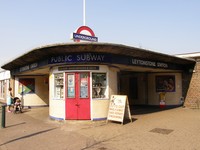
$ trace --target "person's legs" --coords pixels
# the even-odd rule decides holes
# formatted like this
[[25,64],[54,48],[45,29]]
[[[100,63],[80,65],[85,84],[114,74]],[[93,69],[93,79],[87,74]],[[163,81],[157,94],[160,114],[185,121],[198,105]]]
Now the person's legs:
[[10,105],[7,105],[7,112],[11,112],[10,107]]
[[11,98],[9,97],[7,97],[7,103],[6,101],[7,105],[7,112],[11,112],[10,108],[12,103],[11,100]]
[[15,114],[17,110],[17,106],[15,104],[14,107],[13,111]]

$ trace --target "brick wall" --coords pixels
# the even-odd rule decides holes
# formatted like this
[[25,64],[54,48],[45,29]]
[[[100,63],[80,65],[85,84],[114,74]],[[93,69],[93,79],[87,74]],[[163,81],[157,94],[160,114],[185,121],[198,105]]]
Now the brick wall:
[[200,61],[197,61],[195,66],[194,69],[193,73],[190,75],[191,74],[186,74],[185,72],[184,76],[183,74],[184,78],[183,82],[185,82],[184,86],[185,90],[187,90],[187,81],[188,83],[188,91],[186,91],[184,92],[186,93],[184,106],[191,108],[198,107],[198,103],[200,102]]

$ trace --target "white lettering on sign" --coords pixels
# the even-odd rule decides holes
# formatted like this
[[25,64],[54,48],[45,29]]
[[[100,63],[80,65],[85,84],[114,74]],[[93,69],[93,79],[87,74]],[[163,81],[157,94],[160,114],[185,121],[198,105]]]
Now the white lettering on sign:
[[30,69],[29,65],[27,65],[23,67],[20,67],[20,72],[26,71]]
[[77,61],[104,61],[104,57],[106,57],[104,55],[90,54],[85,54],[81,55],[77,55]]
[[71,62],[72,60],[72,55],[67,55],[63,56],[51,57],[51,62],[54,63],[68,62]]
[[24,66],[19,68],[19,71],[22,72],[30,70],[38,67],[38,63],[32,63],[32,64]]
[[147,66],[152,67],[167,68],[168,68],[168,64],[166,63],[157,62],[157,63],[153,61],[144,60],[138,59],[132,59],[131,63],[135,65]]
[[32,69],[38,67],[38,63],[34,63],[30,65],[30,69]]
[[81,34],[73,33],[73,39],[83,40],[95,42],[98,42],[98,38],[96,37],[85,35]]
[[151,66],[156,67],[156,62],[151,61],[147,61],[138,59],[132,59],[132,64],[140,65],[147,66]]
[[86,54],[70,55],[59,56],[51,57],[50,59],[50,63],[57,63],[72,62],[104,62],[105,60],[105,55],[97,54],[86,53]]
[[157,67],[166,68],[168,68],[168,64],[164,63],[162,63],[158,62],[157,65]]

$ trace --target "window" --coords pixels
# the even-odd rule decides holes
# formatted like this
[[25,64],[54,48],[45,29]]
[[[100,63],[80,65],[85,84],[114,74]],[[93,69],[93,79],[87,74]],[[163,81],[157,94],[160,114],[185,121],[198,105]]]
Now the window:
[[80,98],[88,98],[88,92],[89,94],[88,89],[88,73],[80,73]]
[[0,98],[4,98],[4,81],[2,81],[4,80],[0,81]]
[[70,98],[74,98],[75,96],[75,74],[67,74],[67,97]]
[[63,93],[64,95],[63,88],[64,87],[63,84],[64,86],[63,82],[64,80],[63,73],[58,73],[60,74],[54,74],[54,85],[55,83],[54,92],[54,97],[57,98],[63,98]]
[[107,83],[106,73],[92,73],[92,98],[105,98],[107,97],[106,93]]

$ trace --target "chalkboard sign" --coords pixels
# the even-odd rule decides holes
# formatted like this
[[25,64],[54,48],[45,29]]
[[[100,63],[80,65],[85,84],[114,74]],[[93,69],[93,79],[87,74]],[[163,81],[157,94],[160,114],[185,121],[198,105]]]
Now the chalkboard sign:
[[110,103],[108,112],[107,123],[108,121],[108,120],[113,121],[121,122],[123,125],[124,117],[128,117],[131,121],[132,123],[132,120],[129,106],[128,101],[128,99],[126,95],[112,95],[110,101]]

